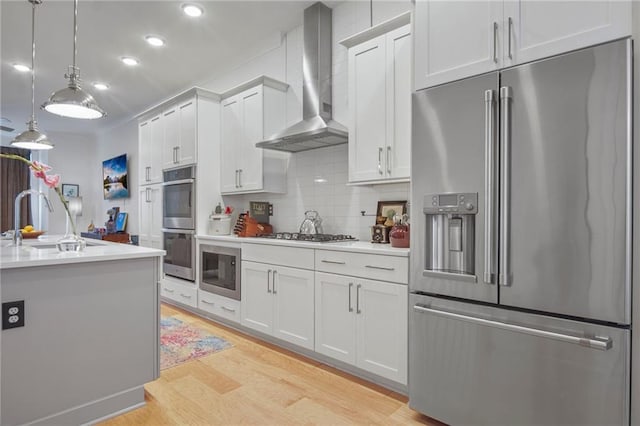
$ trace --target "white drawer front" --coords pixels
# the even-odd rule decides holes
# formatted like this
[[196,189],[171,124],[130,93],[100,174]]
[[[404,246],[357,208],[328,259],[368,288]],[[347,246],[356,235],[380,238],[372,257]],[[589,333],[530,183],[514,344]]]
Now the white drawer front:
[[164,279],[161,283],[161,296],[178,302],[191,307],[197,307],[197,289],[194,284],[191,285],[187,284],[183,284]]
[[204,291],[198,289],[198,308],[202,310],[223,318],[227,319],[236,323],[240,323],[241,316],[240,315],[240,301],[231,299]]
[[242,260],[245,260],[297,268],[314,270],[314,249],[258,244],[242,244]]
[[403,283],[408,283],[408,258],[404,257],[390,256],[356,253],[343,252],[326,250],[316,250],[315,257],[315,270],[318,271],[367,278],[376,280]]

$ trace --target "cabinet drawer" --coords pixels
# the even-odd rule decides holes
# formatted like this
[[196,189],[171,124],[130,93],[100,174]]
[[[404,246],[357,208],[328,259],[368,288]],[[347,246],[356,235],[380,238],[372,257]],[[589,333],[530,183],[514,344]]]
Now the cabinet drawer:
[[242,244],[242,260],[245,260],[297,268],[314,270],[314,250],[312,249],[260,244]]
[[204,291],[198,289],[198,309],[202,310],[234,322],[239,324],[241,319],[240,312],[240,301],[217,295]]
[[408,283],[408,258],[404,257],[376,255],[368,254],[343,252],[324,250],[316,250],[315,255],[315,271],[355,276],[377,280],[394,282],[399,283]]
[[183,284],[171,280],[165,279],[161,283],[161,296],[192,307],[197,307],[197,289],[194,284]]

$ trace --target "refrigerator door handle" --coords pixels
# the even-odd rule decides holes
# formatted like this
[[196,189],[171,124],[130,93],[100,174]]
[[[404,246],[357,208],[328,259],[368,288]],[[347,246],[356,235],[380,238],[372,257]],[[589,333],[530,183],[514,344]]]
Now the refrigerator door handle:
[[497,151],[496,146],[495,118],[494,114],[495,106],[493,90],[485,90],[485,186],[485,204],[484,231],[485,251],[484,282],[488,284],[495,284],[496,268],[496,247],[495,218],[497,213],[496,202],[496,155]]
[[446,318],[463,321],[471,323],[529,335],[559,341],[565,343],[574,344],[593,349],[605,351],[611,349],[613,345],[611,338],[606,336],[580,337],[565,334],[541,329],[512,324],[471,316],[456,313],[432,308],[421,304],[415,304],[412,309],[418,313],[432,314]]
[[501,111],[501,177],[500,181],[501,195],[501,212],[500,216],[501,224],[500,265],[499,284],[505,286],[510,286],[512,282],[510,267],[510,181],[511,175],[510,171],[511,129],[511,102],[513,95],[512,87],[504,86],[500,88]]

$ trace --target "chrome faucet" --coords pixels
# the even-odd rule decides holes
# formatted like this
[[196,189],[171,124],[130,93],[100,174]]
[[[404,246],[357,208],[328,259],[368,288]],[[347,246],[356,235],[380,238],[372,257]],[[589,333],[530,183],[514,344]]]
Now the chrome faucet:
[[43,197],[46,203],[47,207],[50,212],[53,212],[53,207],[51,203],[43,192],[33,189],[27,189],[18,194],[15,199],[14,208],[14,215],[15,229],[13,238],[13,242],[15,246],[21,246],[23,238],[20,229],[20,207],[22,198],[30,194],[35,194],[39,195]]

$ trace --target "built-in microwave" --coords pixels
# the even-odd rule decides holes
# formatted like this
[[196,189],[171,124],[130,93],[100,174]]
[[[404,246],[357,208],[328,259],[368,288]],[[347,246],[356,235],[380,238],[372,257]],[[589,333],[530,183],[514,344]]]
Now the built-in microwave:
[[196,204],[195,199],[195,166],[190,166],[176,169],[168,170],[163,171],[163,227],[173,229],[195,229]]
[[200,264],[200,281],[199,286],[201,290],[227,297],[237,300],[241,299],[240,273],[241,257],[241,250],[236,248],[216,246],[204,244],[200,244],[199,254]]

